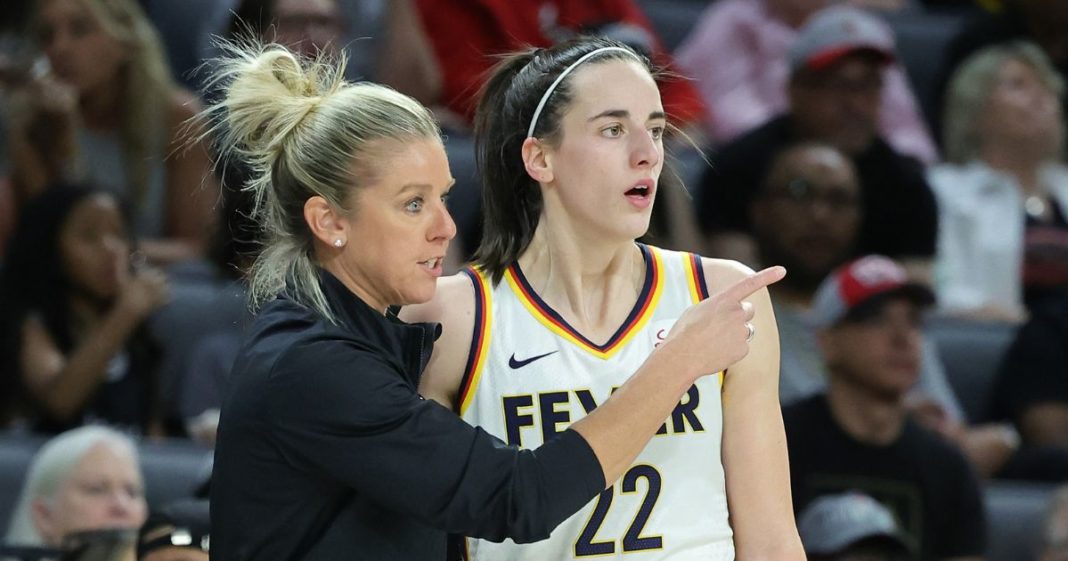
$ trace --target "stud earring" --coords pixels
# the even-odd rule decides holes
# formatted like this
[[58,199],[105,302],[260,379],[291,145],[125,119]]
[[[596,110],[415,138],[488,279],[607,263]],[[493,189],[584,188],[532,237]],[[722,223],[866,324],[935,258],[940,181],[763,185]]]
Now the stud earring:
[[345,242],[341,239],[339,238],[335,240],[333,245],[337,248],[342,248],[345,244]]

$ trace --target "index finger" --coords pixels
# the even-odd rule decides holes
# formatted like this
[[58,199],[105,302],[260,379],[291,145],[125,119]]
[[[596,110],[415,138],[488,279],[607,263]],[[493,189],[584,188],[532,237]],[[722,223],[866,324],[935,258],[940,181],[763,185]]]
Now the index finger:
[[785,277],[786,271],[784,267],[778,266],[774,266],[765,269],[741,279],[729,286],[720,293],[722,297],[734,300],[740,302],[757,291],[770,285],[780,280]]

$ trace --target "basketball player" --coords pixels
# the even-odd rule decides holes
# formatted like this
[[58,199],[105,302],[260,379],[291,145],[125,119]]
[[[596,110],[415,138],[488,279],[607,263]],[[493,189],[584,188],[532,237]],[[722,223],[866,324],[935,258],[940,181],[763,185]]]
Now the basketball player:
[[[623,45],[606,40],[586,38],[511,56],[498,64],[483,91],[476,118],[477,142],[484,197],[484,234],[472,269],[440,281],[436,298],[423,308],[406,311],[411,319],[440,321],[444,329],[421,385],[422,394],[453,407],[466,420],[522,448],[535,448],[596,408],[642,364],[686,308],[752,272],[736,263],[678,253],[635,243],[648,227],[663,162],[662,136],[668,124],[648,62]],[[626,554],[628,560],[700,559],[710,561],[741,559],[804,560],[791,506],[784,432],[777,399],[778,337],[766,289],[748,299],[755,308],[749,355],[724,371],[697,381],[619,482],[555,529],[548,540],[528,545],[468,539],[472,560],[573,560]]]

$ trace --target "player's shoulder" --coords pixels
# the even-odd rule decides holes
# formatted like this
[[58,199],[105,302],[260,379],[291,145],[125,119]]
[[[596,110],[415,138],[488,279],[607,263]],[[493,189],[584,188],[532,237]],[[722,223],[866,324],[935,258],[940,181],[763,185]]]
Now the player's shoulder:
[[438,278],[437,291],[434,299],[442,300],[448,303],[455,304],[452,300],[461,299],[467,304],[471,304],[474,294],[474,290],[477,284],[481,284],[483,275],[475,269],[470,268],[466,268],[456,273],[439,279]]
[[741,263],[734,260],[705,257],[699,254],[685,251],[673,250],[652,246],[645,246],[655,253],[659,253],[666,262],[678,259],[688,262],[686,269],[691,270],[696,269],[709,293],[714,293],[754,273],[752,269]]
[[752,269],[744,264],[734,260],[705,257],[699,257],[704,273],[706,285],[710,293],[715,293],[754,273]]
[[401,319],[408,322],[423,322],[446,323],[451,319],[468,315],[472,312],[475,304],[475,281],[465,270],[451,275],[437,279],[436,287],[434,296],[427,302],[405,306],[400,313]]

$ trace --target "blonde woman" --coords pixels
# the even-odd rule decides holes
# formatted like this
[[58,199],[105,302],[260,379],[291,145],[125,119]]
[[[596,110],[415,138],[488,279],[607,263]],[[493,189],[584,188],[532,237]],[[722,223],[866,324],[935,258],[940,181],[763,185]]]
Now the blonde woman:
[[133,561],[135,555],[134,540],[137,530],[146,519],[147,508],[136,446],[130,438],[110,428],[88,425],[61,434],[48,441],[36,455],[29,469],[6,536],[6,543],[19,546],[59,548],[75,533],[96,530],[114,530],[129,537],[124,558]]
[[935,286],[941,308],[950,313],[988,319],[1019,321],[1031,309],[1068,294],[1068,168],[1062,163],[1065,133],[1061,102],[1065,85],[1043,52],[1033,44],[1021,42],[990,47],[965,60],[953,76],[948,91],[944,132],[947,163],[934,168],[928,176],[939,206],[939,234],[935,268]]
[[14,177],[21,200],[25,200],[62,176],[82,175],[133,204],[135,231],[143,238],[143,250],[153,262],[168,263],[199,256],[211,220],[216,191],[207,150],[200,144],[182,149],[183,123],[198,112],[198,103],[194,96],[174,85],[157,33],[135,0],[40,0],[34,20],[35,34],[51,69],[18,97],[13,126]]

